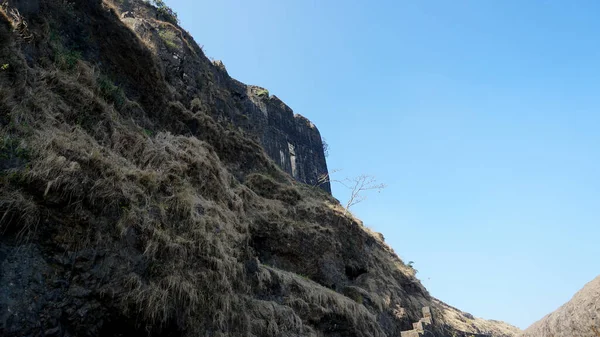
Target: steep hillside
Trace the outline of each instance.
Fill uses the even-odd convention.
[[[600,275],[584,286],[580,291],[575,294],[571,300],[555,311],[546,316],[526,329],[520,336],[523,337],[600,337]]]
[[[401,336],[514,336],[519,330],[504,323],[477,319],[432,298],[409,269],[384,242],[383,235],[371,232],[360,221],[345,214],[339,203],[325,190],[315,187],[318,177],[326,171],[321,139],[316,127],[260,88],[241,84],[228,76],[222,63],[209,61],[188,34],[175,24],[164,7],[158,9],[138,0],[17,1],[2,6],[0,21],[0,336]]]

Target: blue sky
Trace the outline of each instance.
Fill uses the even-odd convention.
[[[240,0],[200,1],[168,0],[186,28],[205,49],[206,55],[223,61],[232,76],[246,83],[263,86],[316,124],[330,145],[329,169],[342,169],[337,178],[371,174],[389,187],[353,208],[369,227],[384,234],[387,241],[405,261],[414,260],[418,275],[433,296],[479,317],[503,320],[523,328],[560,306],[600,271],[600,112],[600,3],[593,1],[523,1],[519,0],[445,1],[322,1]],[[334,184],[334,195],[344,201],[348,192]]]

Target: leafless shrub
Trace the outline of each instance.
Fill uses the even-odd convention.
[[[330,173],[321,175],[318,180],[317,187],[327,182],[335,182],[350,190],[350,196],[344,206],[346,215],[348,213],[351,207],[367,199],[365,192],[370,191],[374,191],[381,192],[387,185],[377,182],[374,176],[363,174],[353,178],[346,178],[341,180],[337,179],[331,179],[331,174],[342,170],[334,170]]]

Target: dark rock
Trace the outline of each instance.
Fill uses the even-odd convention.
[[[71,296],[81,298],[89,296],[91,292],[91,290],[83,288],[78,286],[73,286],[75,287],[70,288],[68,292],[69,296]]]
[[[249,260],[245,263],[245,267],[248,274],[255,274],[258,272],[259,268],[259,262],[257,258],[254,258]]]
[[[127,11],[121,14],[121,18],[135,18],[135,17],[134,13],[130,11]]]
[[[36,14],[39,12],[40,8],[40,1],[38,0],[8,0],[8,5],[13,6],[18,9],[21,14],[25,15]]]
[[[45,330],[44,332],[45,336],[49,337],[58,336],[60,335],[61,331],[61,330],[60,326],[58,326],[53,328]]]

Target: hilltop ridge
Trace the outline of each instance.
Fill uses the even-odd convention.
[[[572,297],[572,299],[553,312],[547,315],[523,331],[519,336],[522,337],[595,337],[600,336],[600,275],[588,283]]]

